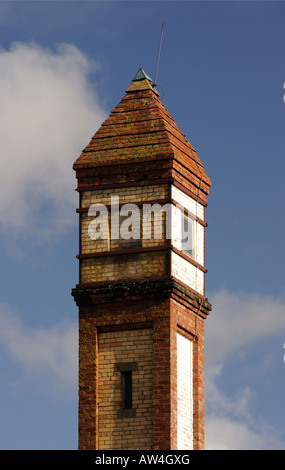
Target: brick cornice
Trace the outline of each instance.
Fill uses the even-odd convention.
[[[89,305],[95,305],[100,303],[121,302],[127,301],[135,297],[143,299],[164,298],[169,298],[173,296],[177,301],[181,300],[182,302],[192,306],[199,311],[199,315],[204,319],[208,315],[212,308],[207,299],[190,288],[173,278],[168,277],[163,279],[141,280],[133,282],[115,283],[109,283],[78,284],[72,291],[72,295],[78,306]]]

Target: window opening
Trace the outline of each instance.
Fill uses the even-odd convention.
[[[132,371],[125,371],[123,372],[122,373],[122,396],[123,394],[122,401],[122,405],[123,409],[132,409]]]
[[[190,257],[195,258],[195,248],[194,243],[195,245],[194,228],[194,221],[192,217],[185,213],[182,216],[182,251],[190,256]]]

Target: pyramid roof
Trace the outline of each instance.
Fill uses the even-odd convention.
[[[143,164],[145,172],[148,167],[151,171],[152,163],[161,161],[162,168],[165,161],[171,162],[171,177],[180,184],[193,192],[206,202],[207,196],[211,182],[194,148],[174,120],[161,100],[158,93],[151,80],[142,69],[139,69],[131,84],[126,90],[126,94],[91,139],[74,164],[74,170],[87,169],[99,169],[105,166],[138,163]]]

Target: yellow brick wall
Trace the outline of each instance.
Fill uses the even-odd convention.
[[[152,329],[135,330],[99,333],[99,397],[98,404],[99,426],[99,450],[152,450],[153,431],[152,426],[153,413],[152,396]],[[133,408],[135,412],[135,417],[118,417],[118,412],[122,407],[122,401],[121,372],[115,371],[115,364],[122,362],[138,362],[138,370],[132,372],[133,380]]]
[[[167,185],[158,185],[156,186],[143,186],[127,188],[121,188],[93,191],[84,191],[82,194],[81,208],[88,208],[96,203],[109,207],[111,203],[111,196],[118,196],[120,205],[123,204],[138,204],[141,202],[145,202],[157,200],[167,200],[168,189]],[[146,240],[141,239],[141,243],[131,241],[124,241],[123,247],[118,240],[108,240],[108,235],[104,235],[104,239],[93,240],[88,233],[88,228],[91,222],[95,219],[94,215],[90,216],[86,213],[81,213],[81,250],[82,254],[106,251],[126,248],[130,248],[140,246],[145,247],[165,244],[165,238],[155,240],[153,239]],[[110,230],[110,213],[108,221]],[[141,210],[141,221],[142,219],[142,207]]]
[[[116,188],[101,190],[84,191],[82,194],[81,208],[89,208],[92,204],[99,203],[106,205],[109,205],[111,202],[111,196],[119,196],[120,204],[133,203],[137,203],[141,201],[150,201],[160,199],[168,199],[168,185],[144,185],[146,186],[128,187],[120,188]]]
[[[121,281],[150,278],[151,277],[165,277],[167,273],[168,263],[167,250],[157,252],[152,252],[128,254],[113,256],[102,257],[87,259],[83,259],[81,262],[81,283],[86,283],[116,281]]]

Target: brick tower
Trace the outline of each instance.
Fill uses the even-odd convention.
[[[79,202],[79,284],[71,291],[79,310],[79,449],[120,450],[137,450],[204,449],[204,322],[212,307],[205,297],[204,278],[206,272],[204,258],[205,207],[211,183],[195,151],[166,109],[149,77],[140,68],[123,98],[93,137],[74,164],[78,182]]]

